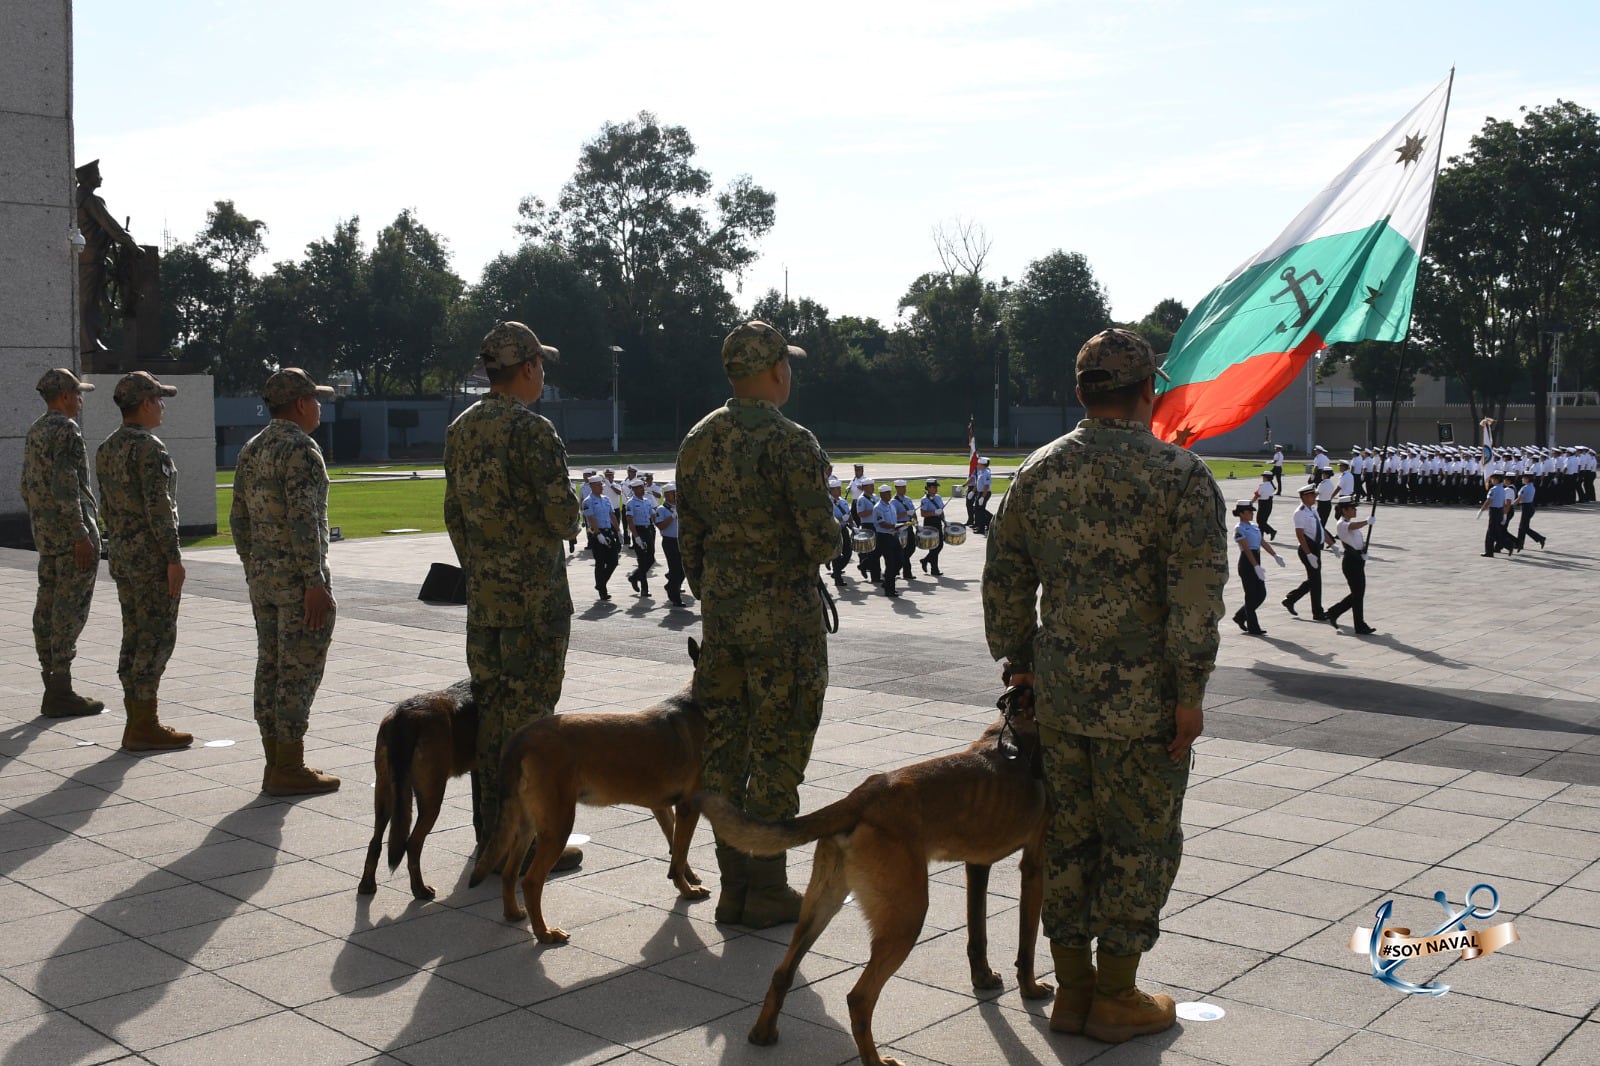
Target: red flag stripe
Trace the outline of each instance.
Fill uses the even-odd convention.
[[[1177,386],[1157,397],[1151,431],[1160,439],[1187,447],[1197,441],[1226,432],[1241,425],[1255,415],[1301,373],[1310,357],[1325,346],[1322,336],[1313,331],[1290,351],[1261,353],[1231,366],[1211,380]]]

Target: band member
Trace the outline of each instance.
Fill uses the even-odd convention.
[[[943,545],[942,533],[945,523],[944,513],[945,505],[939,493],[939,480],[935,478],[928,478],[925,484],[925,495],[919,503],[919,512],[922,526],[932,528],[941,533],[941,537],[934,547],[925,553],[920,561],[923,571],[937,577],[943,575],[938,564]]]
[[[893,487],[887,483],[878,486],[879,501],[873,510],[873,528],[876,534],[876,555],[881,559],[883,588],[888,597],[897,599],[896,580],[901,568],[901,548],[899,540],[899,509],[893,501]]]

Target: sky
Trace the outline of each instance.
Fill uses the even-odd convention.
[[[164,0],[159,4],[80,0],[74,4],[75,158],[101,160],[106,203],[142,244],[193,239],[216,199],[268,224],[265,269],[358,215],[367,241],[406,207],[448,241],[456,271],[471,282],[493,256],[516,248],[517,203],[532,194],[553,202],[604,121],[624,122],[645,109],[689,131],[716,188],[743,173],[776,195],[776,222],[735,294],[744,308],[770,288],[818,300],[835,315],[875,316],[889,325],[910,282],[938,266],[933,231],[972,223],[990,239],[986,276],[1019,280],[1031,261],[1058,249],[1086,255],[1119,320],[1138,320],[1167,296],[1191,306],[1281,231],[1315,194],[1456,68],[1444,152],[1458,155],[1488,118],[1517,121],[1519,108],[1570,100],[1600,110],[1600,5],[1562,2],[1227,2],[963,0],[816,0],[787,6],[722,0],[564,3],[506,0]]]

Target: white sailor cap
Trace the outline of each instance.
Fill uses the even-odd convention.
[[[989,457],[985,456],[980,456],[978,460],[979,465],[989,465],[990,461]]]
[[[1325,452],[1326,450],[1323,446],[1319,445],[1314,445],[1314,452]]]
[[[926,485],[938,485],[940,482],[940,478],[934,476],[930,476],[924,480]]]
[[[904,479],[897,479],[892,483],[896,487],[906,487],[908,482]]]
[[[840,481],[837,477],[830,477],[827,482],[827,487],[831,489],[836,488],[841,488],[842,483]]]
[[[636,487],[643,487],[645,484],[644,479],[635,477],[626,481],[626,486],[631,488]]]
[[[893,494],[893,487],[888,483],[883,483],[876,486],[876,492],[879,494],[888,493]]]
[[[588,477],[588,482],[591,484],[604,484],[604,478],[597,474]]]
[[[667,482],[659,486],[659,490],[664,494],[667,493],[673,493],[677,491],[675,483],[671,482]]]

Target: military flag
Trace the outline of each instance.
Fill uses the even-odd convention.
[[[969,423],[967,432],[969,451],[969,470],[968,475],[969,479],[975,474],[978,464],[978,452],[975,441],[973,416],[969,416]]]
[[[1453,74],[1328,185],[1272,244],[1245,262],[1199,303],[1176,334],[1163,367],[1171,381],[1159,382],[1152,430],[1158,437],[1185,446],[1239,426],[1262,409],[1299,375],[1312,355],[1330,344],[1365,340],[1398,341],[1408,333],[1416,274],[1422,252]]]

